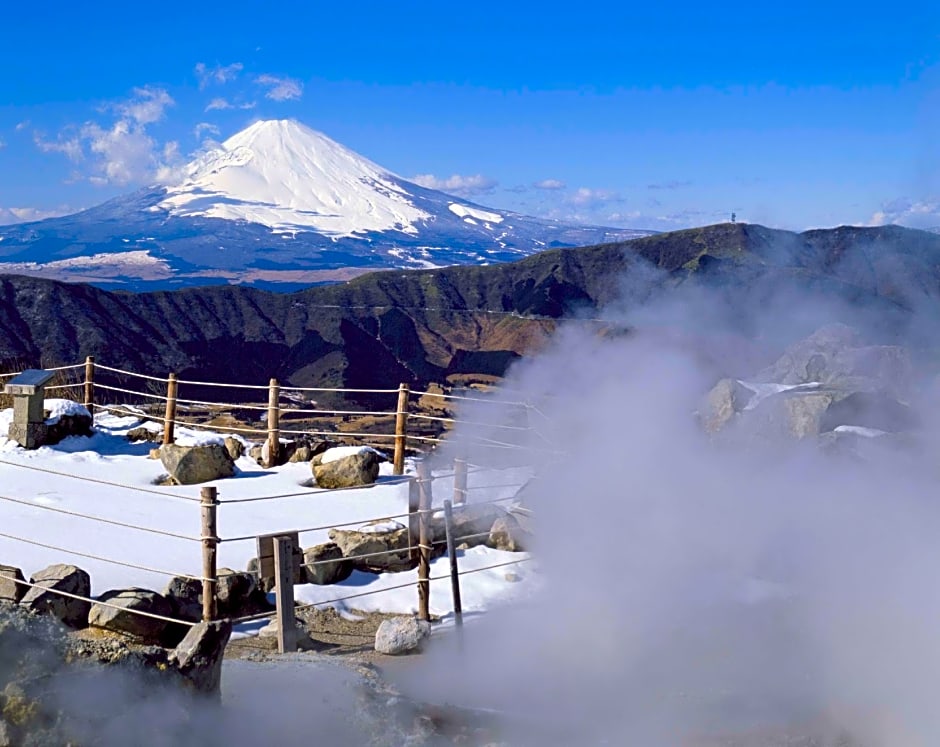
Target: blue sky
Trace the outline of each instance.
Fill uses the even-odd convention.
[[[719,222],[735,210],[741,220],[788,228],[893,222],[919,227],[940,226],[940,3],[915,1],[900,5],[811,2],[770,3],[564,4],[517,2],[446,3],[398,2],[247,4],[18,3],[5,9],[0,44],[0,222],[88,207],[169,175],[193,154],[260,118],[296,118],[404,177],[414,177],[487,205],[533,214],[608,225],[665,229]]]

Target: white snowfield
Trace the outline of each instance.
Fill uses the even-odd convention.
[[[94,596],[109,590],[136,586],[161,591],[173,575],[201,576],[199,486],[158,487],[154,483],[165,473],[160,461],[147,458],[152,442],[131,443],[122,435],[143,423],[138,418],[96,415],[96,433],[90,437],[72,437],[55,446],[28,451],[0,436],[0,563],[21,568],[26,577],[54,563],[72,563],[90,572]],[[307,487],[311,478],[310,465],[298,462],[266,471],[249,457],[240,458],[236,477],[212,483],[218,487],[219,566],[243,571],[256,552],[256,535],[299,530],[303,548],[327,541],[330,527],[359,528],[375,520],[392,527],[407,521],[408,485],[391,474],[391,464],[383,463],[378,483],[370,488],[332,492]],[[328,586],[298,585],[294,594],[300,603],[324,603],[340,610],[359,609],[409,614],[417,610],[416,571],[380,575],[356,572],[341,584]],[[525,597],[535,589],[538,579],[529,562],[463,575],[463,605],[465,612],[482,612],[497,602]],[[470,502],[509,497],[532,475],[528,469],[474,471],[469,477]],[[461,572],[529,557],[477,546],[460,553]],[[453,611],[448,578],[431,582],[431,612],[444,617]],[[222,440],[219,434],[179,428],[177,442],[204,443]],[[433,482],[434,506],[453,496],[453,479],[445,476]],[[74,411],[76,404],[62,400],[46,400],[46,406],[56,416]],[[430,575],[447,577],[449,566],[446,556],[433,561]],[[143,529],[128,528],[67,514],[63,511],[134,525]],[[0,411],[0,433],[6,434],[13,410]],[[224,501],[276,495],[283,498],[228,504]],[[248,624],[243,633],[262,627]],[[508,570],[518,578],[506,580]],[[383,593],[367,593],[402,586]],[[358,595],[345,602],[341,597]]]
[[[448,205],[450,211],[459,217],[476,219],[485,223],[501,223],[504,219],[502,215],[492,212],[470,207],[456,203],[452,203]]]
[[[150,267],[169,272],[169,263],[164,259],[155,257],[151,255],[149,250],[133,250],[133,251],[110,253],[99,253],[89,256],[83,256],[43,263],[29,262],[2,262],[3,272],[8,273],[41,269],[52,271],[66,269],[97,268],[103,266],[125,266],[133,268]]]
[[[429,214],[416,207],[399,184],[395,175],[318,132],[293,120],[259,121],[228,139],[220,146],[189,164],[183,183],[167,187],[167,197],[156,206],[179,216],[201,216],[253,222],[281,231],[309,229],[337,238],[370,231],[398,230],[412,234],[417,233],[415,222],[430,218]]]

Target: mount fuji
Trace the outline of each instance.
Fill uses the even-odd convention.
[[[426,268],[462,264],[484,265],[514,260],[547,248],[576,246],[626,240],[653,232],[568,224],[485,207],[405,180],[315,131],[292,120],[259,121],[189,163],[176,183],[149,187],[69,216],[0,227],[0,272],[34,275],[137,290],[225,283],[253,285],[288,290],[314,283],[348,279],[369,270]]]

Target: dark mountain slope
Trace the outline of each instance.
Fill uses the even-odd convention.
[[[728,301],[728,317],[746,329],[753,310],[786,293],[851,303],[892,324],[903,324],[913,310],[940,297],[940,235],[898,228],[842,228],[797,234],[744,224],[724,224],[586,248],[549,250],[511,264],[371,273],[344,284],[315,287],[288,295],[242,287],[220,286],[138,294],[108,292],[92,287],[17,276],[0,277],[0,356],[4,368],[78,361],[90,353],[109,365],[162,375],[169,372],[225,381],[263,383],[270,376],[299,385],[391,388],[403,380],[416,385],[444,379],[448,374],[500,374],[511,360],[544,343],[561,317],[595,310],[615,301],[639,301],[687,286],[708,285]]]

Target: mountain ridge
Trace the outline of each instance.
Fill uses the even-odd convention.
[[[511,362],[545,345],[563,318],[596,318],[602,308],[606,322],[588,322],[590,330],[621,328],[630,308],[705,286],[728,307],[723,325],[753,336],[755,323],[782,298],[781,313],[793,314],[793,293],[807,305],[846,304],[885,337],[907,328],[915,313],[940,297],[940,235],[900,228],[842,228],[796,234],[748,224],[723,224],[584,248],[549,250],[510,264],[370,273],[345,283],[313,287],[293,293],[275,293],[242,286],[218,286],[138,293],[18,276],[0,276],[0,364],[5,371],[19,365],[73,363],[91,354],[107,365],[158,375],[173,371],[185,377],[258,384],[273,376],[292,385],[388,389],[403,381],[418,387],[463,376],[501,376]],[[691,320],[707,331],[710,319]]]

